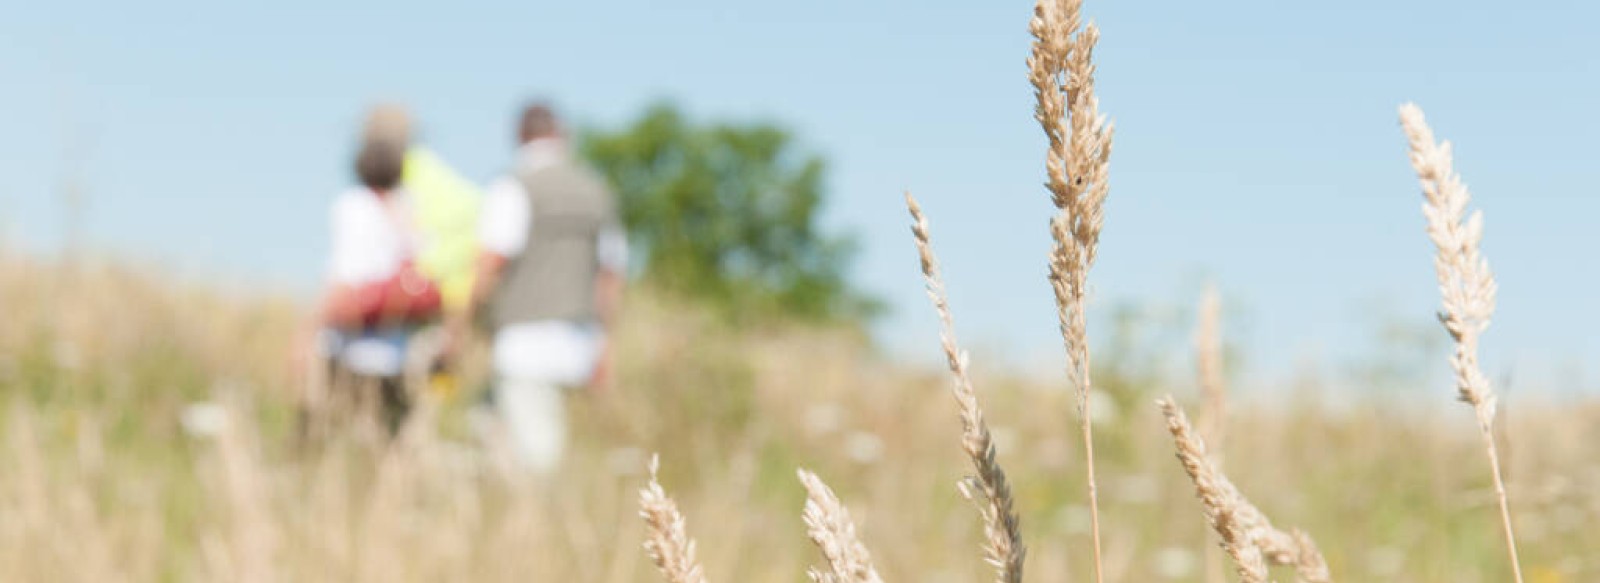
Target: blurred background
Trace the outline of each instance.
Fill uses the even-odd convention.
[[[632,501],[648,452],[658,452],[715,580],[797,581],[813,554],[803,539],[794,466],[815,468],[856,512],[886,574],[902,580],[960,580],[982,572],[976,519],[952,488],[965,466],[901,193],[916,193],[930,217],[958,322],[1017,490],[1040,581],[1087,577],[1080,455],[1044,259],[1049,248],[1043,144],[1025,74],[1030,3],[476,2],[115,3],[63,1],[0,8],[0,374],[10,471],[0,481],[0,575],[9,580],[480,579],[650,581]],[[1508,465],[1528,569],[1543,581],[1595,581],[1600,468],[1592,454],[1600,379],[1595,228],[1600,42],[1590,32],[1600,8],[1575,2],[1090,2],[1084,10],[1103,29],[1096,55],[1101,108],[1117,125],[1101,254],[1091,276],[1090,332],[1104,400],[1108,545],[1119,580],[1216,580],[1203,522],[1150,400],[1168,392],[1193,401],[1195,307],[1208,284],[1220,291],[1227,375],[1235,409],[1226,461],[1235,481],[1275,518],[1316,533],[1337,574],[1352,580],[1484,581],[1505,579],[1471,415],[1453,397],[1428,241],[1394,108],[1406,100],[1423,105],[1486,216],[1485,251],[1500,281],[1499,310],[1483,345],[1486,370],[1503,394]],[[378,448],[356,440],[310,459],[295,451],[292,346],[324,283],[331,203],[350,184],[363,118],[375,102],[402,103],[414,117],[416,139],[480,187],[514,164],[516,117],[529,99],[546,99],[568,123],[575,151],[616,190],[633,250],[612,393],[570,399],[573,449],[559,479],[509,483],[461,467],[471,455],[421,455],[386,475]],[[464,448],[474,381],[441,404],[438,452]],[[224,437],[193,437],[197,402],[231,412]]]

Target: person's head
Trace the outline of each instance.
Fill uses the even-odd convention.
[[[357,155],[355,163],[356,176],[364,186],[380,194],[389,192],[398,187],[402,177],[405,151],[402,145],[387,141],[369,141],[361,149]]]
[[[369,110],[363,128],[362,139],[363,143],[373,143],[382,142],[403,145],[409,144],[411,140],[411,119],[409,113],[403,106],[393,103],[380,103]]]
[[[525,106],[519,119],[517,136],[520,144],[525,144],[538,139],[561,137],[563,130],[560,123],[551,107],[546,102],[536,101]]]

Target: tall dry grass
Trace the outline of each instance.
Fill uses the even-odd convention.
[[[1600,438],[1600,408],[1591,402],[1528,403],[1502,419],[1477,358],[1477,341],[1492,311],[1494,283],[1478,250],[1482,220],[1465,214],[1467,193],[1416,109],[1402,113],[1425,198],[1459,396],[1474,407],[1480,431],[1467,436],[1431,409],[1369,397],[1343,408],[1223,392],[1215,308],[1205,308],[1195,389],[1209,421],[1196,432],[1175,400],[1163,400],[1160,417],[1143,410],[1114,411],[1096,435],[1087,419],[1090,378],[1112,379],[1117,371],[1092,365],[1085,289],[1101,226],[1110,135],[1092,95],[1094,25],[1080,26],[1079,2],[1045,0],[1036,7],[1030,73],[1047,139],[1048,186],[1057,205],[1050,265],[1073,391],[973,368],[958,344],[922,210],[909,200],[916,242],[941,328],[961,429],[961,452],[932,437],[951,434],[946,375],[884,363],[851,331],[780,327],[742,330],[699,310],[636,293],[619,336],[617,392],[572,397],[575,451],[556,475],[510,475],[466,439],[462,398],[432,401],[393,444],[345,430],[314,453],[292,447],[293,384],[282,359],[298,311],[291,301],[209,290],[103,261],[60,267],[0,251],[0,408],[0,581],[187,581],[644,581],[793,581],[808,571],[815,581],[965,581],[996,574],[998,580],[1075,581],[1074,566],[1093,564],[1096,577],[1116,581],[1195,580],[1207,541],[1197,530],[1193,497],[1244,581],[1270,581],[1274,565],[1301,580],[1497,581],[1506,578],[1553,582],[1600,580],[1600,468],[1589,445]],[[1081,462],[1055,411],[1078,407]],[[1151,397],[1189,380],[1163,377],[1127,390]],[[1516,455],[1496,448],[1495,421],[1518,435]],[[979,513],[951,495],[946,481],[969,471],[976,476],[957,482]],[[1489,454],[1490,474],[1455,462],[1482,450]],[[1498,506],[1503,533],[1486,532],[1478,516]],[[1529,545],[1518,552],[1507,492],[1519,491],[1516,535]],[[1267,509],[1308,529],[1283,531],[1267,519]],[[1225,476],[1215,450],[1225,432],[1230,435]],[[671,465],[645,464],[646,451],[668,452]],[[1169,468],[1174,448],[1188,481]]]
[[[1400,120],[1410,146],[1410,157],[1423,191],[1427,233],[1436,248],[1434,265],[1443,301],[1439,319],[1456,345],[1451,360],[1459,399],[1473,407],[1489,462],[1509,558],[1515,580],[1520,583],[1522,578],[1515,536],[1494,433],[1496,397],[1478,363],[1478,339],[1489,324],[1495,306],[1496,282],[1479,249],[1483,233],[1483,216],[1480,210],[1467,215],[1470,194],[1453,168],[1451,143],[1436,141],[1421,109],[1409,103],[1400,107]]]
[[[1054,243],[1049,258],[1050,277],[1056,300],[1058,321],[1068,361],[1068,376],[1078,392],[1077,410],[1087,469],[1087,489],[1093,538],[1095,581],[1104,581],[1097,482],[1095,475],[1093,427],[1088,414],[1092,383],[1086,312],[1087,275],[1095,260],[1103,221],[1103,205],[1109,191],[1108,170],[1113,128],[1100,113],[1094,87],[1093,51],[1100,33],[1094,22],[1082,25],[1081,0],[1038,0],[1029,28],[1034,40],[1028,62],[1028,76],[1036,97],[1035,117],[1048,139],[1046,158],[1047,188],[1058,211],[1049,224]]]
[[[1021,581],[1026,553],[1009,483],[996,458],[996,448],[968,372],[968,356],[957,343],[954,325],[937,260],[932,251],[928,222],[915,199],[907,193],[906,202],[913,221],[912,229],[919,256],[927,293],[939,318],[941,346],[954,381],[953,390],[957,402],[962,428],[962,446],[977,474],[974,478],[961,482],[962,495],[978,505],[983,520],[986,538],[985,559],[997,568],[997,582],[1014,583]]]
[[[1329,583],[1330,577],[1326,563],[1310,536],[1302,531],[1285,532],[1274,527],[1264,514],[1248,501],[1216,466],[1207,451],[1204,441],[1192,427],[1182,409],[1169,397],[1158,401],[1176,445],[1179,460],[1194,483],[1206,517],[1221,538],[1223,547],[1236,564],[1242,581],[1260,583],[1266,581],[1268,564],[1287,565],[1295,568],[1298,580],[1307,583]]]
[[[639,492],[641,515],[647,526],[647,535],[644,545],[648,554],[666,580],[671,583],[706,583],[703,568],[695,557],[695,543],[687,533],[686,520],[678,509],[676,504],[666,493],[658,481],[659,457],[653,457],[650,463],[650,482]]]
[[[1092,384],[1086,312],[1087,273],[1094,263],[1102,222],[1112,130],[1098,111],[1092,54],[1099,32],[1093,23],[1081,28],[1081,0],[1039,0],[1029,27],[1035,39],[1027,64],[1036,99],[1035,116],[1047,136],[1047,185],[1058,212],[1051,222],[1050,276],[1068,362],[1068,376],[1077,389],[1078,416],[1085,455],[1090,540],[1096,581],[1105,578],[1093,430],[1088,407]],[[1409,104],[1401,108],[1401,121],[1411,144],[1411,159],[1423,188],[1429,235],[1437,250],[1435,265],[1445,307],[1439,318],[1457,345],[1452,361],[1460,399],[1474,407],[1488,457],[1514,581],[1521,583],[1522,573],[1494,434],[1495,398],[1477,362],[1477,342],[1493,311],[1495,282],[1478,250],[1482,232],[1482,214],[1464,215],[1469,195],[1452,169],[1449,143],[1437,144],[1419,109]],[[1244,583],[1264,583],[1270,580],[1269,565],[1291,565],[1302,583],[1328,583],[1332,578],[1325,557],[1306,531],[1282,532],[1224,476],[1178,404],[1169,396],[1159,401],[1182,466],[1193,482],[1205,516]],[[929,241],[928,222],[915,198],[905,195],[927,290],[941,324],[941,344],[953,377],[963,431],[963,447],[978,474],[962,482],[961,493],[977,504],[986,528],[985,559],[996,568],[998,582],[1021,582],[1026,553],[1009,481],[996,458],[996,446],[970,380],[967,355],[958,348],[943,282]],[[845,512],[825,513],[819,505],[838,501],[812,474],[800,472],[814,496],[805,513],[815,542],[823,548],[833,571],[810,571],[815,581],[879,581],[849,523],[828,528],[824,517],[842,517]],[[1220,443],[1225,421],[1215,294],[1209,291],[1203,304],[1197,340],[1199,383],[1207,404],[1205,433]],[[859,563],[849,556],[859,550]]]
[[[1221,298],[1215,286],[1207,285],[1200,304],[1194,341],[1196,360],[1196,379],[1204,405],[1201,410],[1200,433],[1215,451],[1212,458],[1221,461],[1227,418],[1227,396],[1223,366],[1221,322]],[[1217,549],[1208,549],[1204,554],[1204,576],[1207,583],[1216,583],[1223,580],[1222,560]]]
[[[636,502],[651,450],[665,453],[659,479],[677,503],[697,544],[695,556],[708,581],[792,582],[826,561],[809,540],[801,511],[808,496],[793,469],[803,465],[828,479],[883,581],[968,581],[993,577],[994,567],[981,561],[985,523],[949,485],[972,470],[972,460],[954,444],[950,373],[891,365],[871,356],[849,333],[801,329],[738,330],[694,309],[635,295],[620,333],[617,388],[609,397],[575,395],[571,403],[574,450],[557,478],[521,481],[501,475],[464,440],[460,401],[441,404],[436,437],[397,453],[337,435],[323,453],[303,457],[292,448],[292,386],[281,372],[293,320],[292,304],[166,282],[137,268],[91,268],[70,277],[93,284],[100,294],[52,294],[59,267],[8,255],[0,261],[0,305],[39,321],[92,316],[104,329],[0,328],[0,581],[191,581],[248,579],[253,564],[280,580],[652,581],[660,578],[641,546],[647,531]],[[1508,579],[1499,532],[1483,528],[1481,514],[1495,507],[1494,487],[1480,467],[1456,461],[1482,455],[1479,437],[1458,427],[1446,412],[1397,402],[1364,401],[1333,408],[1238,391],[1229,402],[1227,473],[1262,511],[1313,531],[1332,572],[1345,581],[1491,581]],[[990,366],[968,370],[1007,473],[1032,582],[1079,582],[1094,559],[1077,442],[1059,417],[1077,396]],[[1589,581],[1600,576],[1592,550],[1600,547],[1600,469],[1588,446],[1600,437],[1600,409],[1591,404],[1521,402],[1503,421],[1522,447],[1502,452],[1529,581]],[[1108,478],[1103,493],[1106,578],[1117,581],[1193,581],[1199,577],[1203,521],[1160,414],[1123,408],[1097,428]],[[183,429],[189,403],[206,399],[224,406],[239,447]],[[1143,387],[1148,399],[1174,385],[1199,403],[1192,375],[1179,374]],[[240,475],[251,496],[237,496],[228,476]]]
[[[809,538],[822,552],[828,564],[828,570],[808,569],[808,575],[818,583],[882,583],[867,549],[856,534],[856,528],[847,510],[830,488],[814,474],[803,469],[796,472],[808,493],[803,515]]]

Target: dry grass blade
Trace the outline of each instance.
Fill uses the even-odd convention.
[[[813,569],[810,574],[812,579],[819,582],[856,583],[883,583],[873,566],[870,553],[857,536],[854,524],[849,515],[848,511],[825,483],[813,473],[802,469],[796,471],[808,494],[803,513],[809,537],[821,550],[829,564],[831,573]]]
[[[1496,397],[1478,363],[1478,343],[1480,335],[1488,326],[1495,306],[1496,284],[1487,262],[1479,251],[1483,230],[1482,211],[1465,212],[1471,195],[1454,170],[1451,143],[1436,141],[1420,107],[1407,103],[1400,108],[1400,120],[1409,142],[1411,163],[1417,173],[1424,197],[1423,211],[1427,224],[1427,233],[1437,250],[1434,262],[1443,305],[1438,317],[1454,341],[1455,347],[1451,360],[1459,399],[1473,406],[1490,463],[1510,560],[1515,580],[1520,583],[1522,578],[1513,528],[1493,431]]]
[[[961,492],[978,502],[985,525],[987,559],[998,571],[997,580],[1003,583],[1021,582],[1026,550],[1021,538],[1019,520],[1013,508],[1013,500],[1006,476],[996,459],[996,450],[968,373],[966,354],[958,348],[954,326],[937,261],[931,248],[927,221],[915,199],[908,193],[905,199],[914,224],[912,228],[919,254],[928,294],[940,319],[942,346],[954,379],[953,392],[959,407],[963,428],[962,445],[972,462],[976,473],[976,492],[964,487]]]
[[[1206,517],[1222,539],[1223,548],[1235,562],[1242,580],[1248,582],[1266,581],[1266,563],[1294,566],[1298,580],[1307,583],[1328,583],[1331,578],[1324,560],[1312,539],[1303,532],[1286,533],[1274,527],[1266,517],[1244,497],[1208,457],[1204,441],[1193,429],[1184,413],[1168,396],[1158,402],[1173,436],[1179,460],[1194,483]]]
[[[695,543],[686,533],[685,520],[674,502],[661,487],[657,478],[659,458],[653,456],[649,467],[651,477],[647,486],[640,490],[640,514],[646,523],[648,532],[644,547],[668,583],[706,583],[702,567],[695,560]]]
[[[1088,272],[1094,262],[1108,188],[1107,175],[1113,128],[1099,112],[1094,87],[1093,51],[1100,32],[1093,23],[1082,27],[1081,0],[1039,0],[1029,29],[1035,39],[1028,62],[1029,79],[1036,93],[1035,117],[1048,138],[1046,186],[1059,213],[1050,221],[1054,246],[1050,255],[1050,278],[1057,302],[1059,323],[1068,359],[1068,373],[1078,392],[1077,409],[1085,448],[1094,550],[1096,581],[1103,581],[1102,556],[1092,430],[1088,415],[1091,367],[1084,312]]]
[[[1268,566],[1262,553],[1258,547],[1250,542],[1247,530],[1242,526],[1238,516],[1232,507],[1223,500],[1217,508],[1211,519],[1214,528],[1220,535],[1223,549],[1234,561],[1242,583],[1266,583],[1270,581]],[[1207,501],[1208,508],[1212,503]]]
[[[224,428],[217,436],[216,453],[221,475],[221,486],[228,505],[228,530],[225,540],[213,555],[216,569],[235,580],[244,582],[277,580],[278,533],[273,530],[275,523],[267,506],[269,487],[253,439],[256,434],[252,427],[240,427],[245,417],[232,408],[228,412]]]
[[[1196,336],[1197,376],[1205,407],[1201,410],[1200,421],[1201,434],[1213,449],[1213,455],[1220,459],[1226,423],[1227,395],[1223,376],[1222,347],[1220,328],[1220,301],[1216,288],[1208,286],[1201,300]]]
[[[1423,212],[1427,222],[1427,233],[1437,250],[1434,263],[1443,301],[1440,319],[1456,344],[1452,362],[1460,400],[1474,406],[1484,424],[1492,422],[1496,398],[1477,363],[1477,346],[1480,335],[1488,327],[1495,305],[1496,285],[1488,264],[1478,251],[1484,229],[1481,210],[1466,214],[1471,194],[1453,170],[1452,149],[1450,142],[1437,142],[1420,109],[1411,103],[1401,107],[1401,122],[1410,144],[1410,160],[1418,176],[1424,195]]]
[[[1202,437],[1213,447],[1212,456],[1220,462],[1223,453],[1223,440],[1226,424],[1227,394],[1223,376],[1222,347],[1220,328],[1221,311],[1219,294],[1214,286],[1207,286],[1201,300],[1195,340],[1197,378],[1204,404],[1199,420]],[[1205,580],[1214,583],[1225,580],[1223,560],[1217,549],[1208,545],[1203,551]],[[1208,535],[1208,541],[1213,537]]]

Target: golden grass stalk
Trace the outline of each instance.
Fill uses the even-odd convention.
[[[801,468],[797,473],[808,494],[803,513],[809,537],[821,550],[829,565],[829,571],[810,569],[809,576],[818,583],[883,583],[874,567],[869,552],[857,536],[854,524],[847,510],[827,485],[816,475]]]
[[[1459,399],[1473,407],[1489,460],[1514,579],[1520,583],[1522,578],[1512,522],[1493,431],[1496,397],[1478,363],[1478,339],[1489,324],[1495,306],[1496,284],[1487,262],[1479,250],[1484,227],[1481,210],[1466,214],[1470,193],[1454,170],[1451,143],[1436,141],[1421,109],[1409,102],[1400,107],[1400,120],[1409,142],[1409,154],[1423,191],[1427,234],[1436,247],[1434,264],[1444,305],[1438,317],[1454,341],[1455,349],[1451,358]]]
[[[954,326],[937,260],[932,251],[927,221],[915,199],[907,192],[906,202],[913,221],[912,229],[918,250],[927,291],[941,322],[941,343],[954,380],[953,393],[957,402],[963,427],[962,444],[976,471],[976,488],[961,488],[962,493],[978,504],[985,526],[986,541],[985,548],[986,560],[997,568],[997,580],[1003,583],[1021,582],[1026,550],[1021,538],[1019,520],[1013,508],[1013,499],[1005,473],[996,460],[996,450],[967,370],[968,356],[958,348]]]
[[[1223,375],[1220,324],[1220,298],[1214,286],[1207,286],[1200,302],[1198,322],[1195,339],[1197,378],[1204,404],[1200,416],[1200,428],[1202,437],[1213,446],[1213,458],[1220,461],[1223,454],[1223,441],[1226,424],[1227,396]],[[1217,549],[1208,546],[1204,551],[1204,570],[1206,581],[1214,583],[1224,580],[1223,560]]]
[[[228,506],[229,528],[226,544],[226,558],[215,562],[223,564],[229,578],[242,582],[273,581],[278,579],[278,563],[279,537],[274,527],[275,523],[267,506],[269,502],[267,477],[263,475],[263,468],[253,440],[256,435],[255,427],[241,427],[247,417],[239,414],[236,408],[230,408],[224,429],[217,434],[216,447],[224,493]]]
[[[1169,396],[1158,401],[1174,439],[1178,459],[1194,483],[1206,518],[1221,538],[1223,548],[1234,561],[1241,579],[1246,583],[1267,581],[1267,564],[1290,565],[1295,568],[1298,581],[1305,583],[1329,583],[1331,578],[1324,560],[1312,539],[1302,531],[1285,532],[1274,527],[1264,514],[1246,499],[1209,458],[1203,438],[1193,429],[1184,413]]]
[[[1090,359],[1084,312],[1087,274],[1095,259],[1099,233],[1103,223],[1103,204],[1108,192],[1107,175],[1113,128],[1099,112],[1094,87],[1093,50],[1100,32],[1092,22],[1082,27],[1081,0],[1039,0],[1029,29],[1035,39],[1028,62],[1029,78],[1036,95],[1035,117],[1048,137],[1046,186],[1059,213],[1050,221],[1054,245],[1050,258],[1050,278],[1057,302],[1059,324],[1068,358],[1068,373],[1078,392],[1077,408],[1085,449],[1087,480],[1097,582],[1104,581],[1092,429],[1089,417]]]
[[[1221,459],[1226,422],[1227,400],[1225,382],[1223,377],[1222,350],[1220,327],[1220,300],[1215,287],[1207,286],[1201,300],[1195,341],[1197,358],[1196,362],[1198,382],[1204,404],[1200,417],[1201,434],[1213,448],[1213,455]]]
[[[665,492],[659,483],[657,475],[659,464],[659,456],[653,456],[650,465],[650,482],[639,493],[640,513],[646,524],[648,532],[644,546],[648,554],[669,583],[706,583],[702,568],[695,558],[695,543],[686,533],[686,522],[675,503]]]

